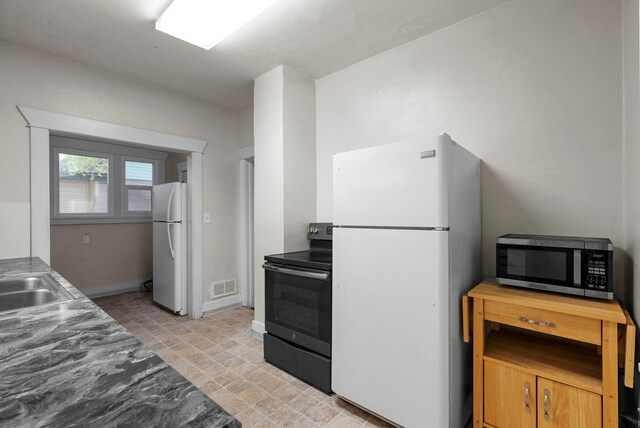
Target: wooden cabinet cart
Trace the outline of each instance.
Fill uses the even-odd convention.
[[[467,343],[473,334],[474,405],[473,413],[474,428],[513,428],[546,427],[563,428],[618,427],[618,367],[624,367],[624,384],[633,388],[635,336],[635,324],[619,302],[581,298],[510,287],[484,282],[472,289],[463,299],[463,336]]]

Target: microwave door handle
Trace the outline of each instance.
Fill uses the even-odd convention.
[[[574,278],[573,279],[574,285],[578,285],[578,286],[582,284],[581,278],[581,274],[582,256],[581,250],[574,250],[573,257],[573,274]]]
[[[303,271],[278,267],[266,263],[262,265],[264,269],[278,273],[296,276],[313,279],[328,280],[330,274],[326,273],[320,273]]]

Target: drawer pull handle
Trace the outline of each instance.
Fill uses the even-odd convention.
[[[528,414],[530,412],[530,408],[529,395],[530,386],[529,382],[525,382],[525,410]]]
[[[520,316],[518,319],[521,321],[529,323],[531,325],[554,328],[557,326],[552,322],[546,323],[548,322],[542,322],[530,319],[528,319],[524,316]]]
[[[549,420],[549,390],[545,388],[544,393],[544,420],[547,421]]]

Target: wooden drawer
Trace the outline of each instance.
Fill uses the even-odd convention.
[[[538,332],[567,338],[597,345],[601,345],[601,320],[593,319],[574,315],[517,305],[501,303],[487,299],[484,303],[484,319]]]

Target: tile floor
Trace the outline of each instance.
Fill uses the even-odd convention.
[[[250,327],[254,312],[246,308],[237,308],[195,320],[174,316],[152,304],[151,294],[134,292],[94,299],[95,303],[131,332],[140,340],[226,410],[242,422],[243,427],[385,427],[390,425],[333,395],[329,396],[267,363],[263,359],[262,342],[252,336]]]

